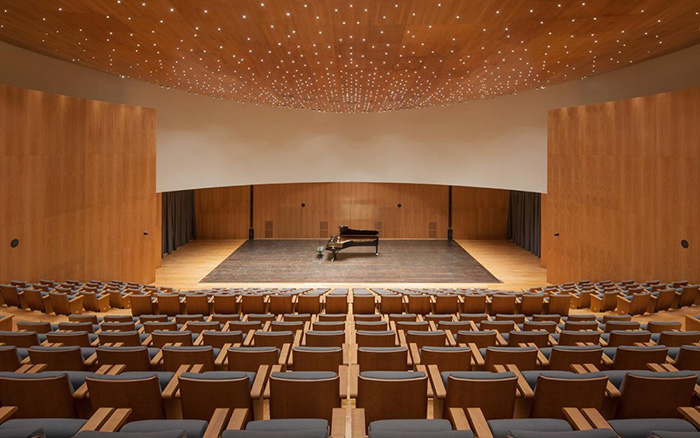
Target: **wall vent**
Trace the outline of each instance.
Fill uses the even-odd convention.
[[[273,238],[273,222],[271,221],[266,221],[265,224],[265,232],[264,234],[265,238]]]
[[[437,222],[429,222],[429,238],[437,238]]]
[[[328,236],[328,222],[326,221],[321,221],[320,223],[319,236],[321,238],[327,238]]]

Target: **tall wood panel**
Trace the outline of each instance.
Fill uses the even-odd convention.
[[[197,239],[247,239],[250,221],[250,186],[235,186],[195,190],[195,212],[197,232]]]
[[[505,239],[509,201],[509,190],[504,190],[454,186],[453,191],[453,234],[455,239]]]
[[[302,183],[254,186],[254,225],[256,238],[325,238],[333,234],[342,223],[354,228],[379,229],[382,237],[389,238],[445,239],[447,235],[449,203],[448,187],[435,185],[379,183]],[[453,192],[453,228],[455,238],[476,239],[504,239],[508,205],[508,191],[476,188],[454,187]],[[249,186],[195,190],[198,238],[247,238],[249,223]]]
[[[549,112],[548,153],[548,191],[544,223],[544,244],[547,254],[548,282],[576,281],[586,278],[591,280],[658,279],[665,281],[683,279],[700,281],[700,100],[700,87],[687,90],[601,104],[556,110]],[[688,240],[688,249],[682,247],[681,240]]]
[[[153,282],[160,252],[160,223],[155,185],[156,110],[74,98],[0,85],[0,223],[0,281],[18,279],[34,281],[40,278],[63,279],[87,279]],[[14,249],[9,245],[14,238],[20,241]]]

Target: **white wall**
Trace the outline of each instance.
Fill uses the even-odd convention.
[[[264,183],[350,181],[427,183],[499,188],[546,192],[546,159],[547,109],[594,103],[674,90],[700,85],[700,45],[670,55],[588,79],[495,99],[441,107],[377,114],[329,114],[234,103],[162,88],[134,80],[120,78],[0,43],[0,83],[73,96],[156,108],[158,112],[157,191]]]

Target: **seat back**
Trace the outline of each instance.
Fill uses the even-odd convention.
[[[219,314],[232,314],[238,314],[238,304],[237,299],[239,298],[235,295],[223,294],[213,294],[213,309],[214,313]]]
[[[573,346],[556,346],[552,348],[549,360],[549,369],[560,371],[572,371],[571,366],[575,364],[592,364],[599,367],[602,361],[603,351],[602,347],[598,346],[583,347]]]
[[[158,331],[160,330],[151,332],[152,342],[152,347],[161,348],[168,344],[173,344],[178,343],[184,346],[193,346],[192,333],[188,331],[181,332],[179,331]]]
[[[682,287],[681,292],[679,298],[678,307],[692,306],[695,302],[698,294],[699,289],[698,285],[694,285],[690,286],[686,286]]]
[[[467,371],[471,370],[471,362],[472,358],[471,349],[464,347],[447,347],[437,348],[428,346],[421,349],[420,354],[421,363],[425,365],[437,365],[438,369],[442,371]]]
[[[17,325],[17,330],[22,331],[30,331],[38,333],[45,334],[52,331],[51,323],[47,322],[23,321],[19,321],[15,324]]]
[[[668,348],[664,346],[645,347],[627,346],[621,346],[616,349],[613,364],[613,369],[618,370],[643,370],[647,369],[647,364],[661,364],[666,362],[666,357],[668,353]]]
[[[515,322],[506,320],[502,320],[500,321],[482,321],[479,325],[479,329],[483,331],[490,330],[495,330],[502,334],[508,333],[516,328]]]
[[[676,360],[675,367],[681,370],[691,370],[696,371],[700,370],[700,348],[695,346],[682,346],[679,350]]]
[[[155,307],[151,295],[131,295],[129,298],[131,308],[131,312],[133,316],[147,315],[151,315],[155,314]]]
[[[549,331],[539,330],[537,331],[511,331],[508,338],[508,346],[513,347],[521,346],[519,344],[534,344],[540,348],[548,347],[550,334]]]
[[[517,376],[513,373],[468,372],[448,376],[446,385],[447,393],[444,404],[445,413],[451,408],[480,408],[486,420],[512,418],[515,404],[517,383]]]
[[[99,365],[114,365],[121,364],[126,367],[124,372],[149,371],[151,370],[148,348],[144,346],[128,347],[107,347],[99,346],[96,350],[97,357]]]
[[[253,342],[255,346],[273,346],[277,348],[281,349],[284,344],[292,344],[294,340],[294,333],[290,331],[267,332],[258,330],[254,334]]]
[[[288,321],[272,321],[270,325],[270,330],[273,332],[291,331],[294,332],[305,329],[304,328],[305,323],[301,321]]]
[[[358,347],[357,356],[360,371],[406,371],[408,367],[408,349],[405,347],[397,347],[391,346],[389,347]]]
[[[46,347],[36,346],[29,348],[29,356],[32,363],[37,364],[43,364],[47,365],[46,371],[84,371],[85,369],[81,348],[77,346],[71,347]]]
[[[457,314],[459,311],[459,297],[456,295],[438,294],[435,298],[435,312],[438,314]]]
[[[252,374],[240,372],[209,372],[201,374],[185,373],[179,376],[179,389],[183,418],[209,421],[217,408],[226,408],[230,409],[243,408],[252,409],[252,402],[250,391]]]
[[[492,300],[491,305],[491,315],[502,314],[515,314],[516,299],[516,295],[496,294],[491,297]]]
[[[522,371],[529,370],[533,370],[537,368],[537,359],[538,349],[534,347],[487,347],[484,359],[484,369],[488,371],[495,371],[495,365],[507,365],[511,364],[516,365],[518,369]]]
[[[213,331],[217,331],[221,330],[221,324],[215,321],[192,321],[187,323],[187,330],[197,334],[207,330]]]
[[[387,331],[389,327],[388,323],[385,321],[355,321],[354,326],[355,324],[355,330],[360,331]]]
[[[682,321],[649,321],[646,326],[646,330],[652,333],[661,333],[667,331],[674,331],[672,330],[680,331],[682,328]]]
[[[354,295],[352,303],[353,309],[353,314],[375,314],[375,295]]]
[[[84,331],[73,331],[69,332],[51,332],[46,335],[48,343],[55,343],[62,344],[68,346],[76,346],[83,347],[87,348],[91,346],[91,341],[88,333]]]
[[[373,331],[357,330],[355,337],[358,347],[392,347],[396,345],[396,333],[393,331]]]
[[[125,346],[141,346],[141,339],[137,331],[125,332],[111,332],[108,331],[104,332],[100,332],[98,335],[100,345],[109,344],[121,343]]]
[[[615,418],[619,419],[634,418],[680,418],[679,407],[690,406],[693,395],[697,377],[695,373],[685,371],[666,373],[656,373],[639,371],[627,373],[622,388],[622,393],[618,403]]]
[[[358,388],[357,407],[365,409],[365,427],[373,421],[391,419],[427,419],[427,399],[428,377],[422,372],[389,372],[375,371],[373,372],[361,372],[359,376]]]
[[[431,297],[428,295],[409,295],[408,300],[408,309],[409,313],[413,313],[423,315],[430,313],[431,309]]]
[[[625,346],[633,345],[636,343],[645,343],[650,341],[651,337],[651,333],[647,331],[641,331],[616,330],[609,333],[608,347]]]
[[[233,344],[242,343],[244,339],[242,331],[216,331],[206,330],[201,333],[202,335],[203,344],[211,346],[215,348],[222,348],[226,344]]]
[[[594,330],[592,331],[598,330],[599,325],[597,321],[577,321],[567,320],[564,325],[564,330],[571,331],[590,330]]]
[[[486,331],[459,331],[457,334],[457,343],[462,344],[475,344],[479,348],[484,348],[497,345],[497,332],[494,330],[488,330]]]
[[[674,301],[676,297],[676,290],[668,288],[659,291],[656,297],[654,307],[654,311],[661,311],[670,309],[673,305]]]
[[[134,321],[119,322],[115,322],[117,321],[111,322],[107,321],[102,323],[100,327],[102,331],[128,332],[132,332],[137,330]]]
[[[20,296],[20,291],[18,286],[4,284],[0,286],[0,295],[2,295],[3,301],[7,306],[12,306],[20,308],[22,306]]]
[[[174,316],[182,313],[181,304],[179,295],[175,294],[157,293],[159,294],[155,294],[159,313],[170,316]]]
[[[23,295],[28,308],[31,310],[44,312],[45,310],[44,296],[45,292],[35,289],[30,289],[23,290]]]
[[[463,296],[462,312],[468,314],[480,314],[486,312],[486,307],[487,299],[485,294],[468,294]]]
[[[67,375],[51,376],[43,376],[39,374],[27,374],[3,373],[0,377],[0,403],[4,406],[16,406],[19,410],[14,414],[14,418],[77,418],[77,413],[73,398],[73,392]]]
[[[64,293],[49,292],[49,297],[53,310],[56,315],[69,315],[72,313],[70,304],[69,303],[68,295]]]
[[[40,344],[37,333],[33,331],[12,332],[10,331],[0,331],[0,343],[7,345],[11,345],[15,346],[19,348],[28,348]]]
[[[525,321],[523,324],[523,331],[535,331],[542,330],[546,331],[551,334],[556,333],[557,329],[557,323],[552,321]]]
[[[403,296],[396,294],[394,295],[383,295],[381,296],[379,305],[380,313],[385,314],[399,314],[403,312]]]
[[[164,346],[161,351],[163,356],[164,368],[166,371],[175,372],[183,365],[192,365],[199,364],[203,366],[202,371],[214,371],[215,365],[214,349],[210,346],[190,346],[186,347],[168,346]]]
[[[133,409],[128,421],[136,421],[158,419],[165,419],[165,409],[161,393],[161,388],[157,376],[139,377],[130,378],[128,375],[108,376],[97,375],[86,377],[86,381],[92,408],[96,410],[103,407],[116,408],[128,408]]]
[[[147,321],[143,323],[143,329],[144,333],[151,333],[155,331],[178,331],[178,326],[175,321],[162,322],[158,321]]]
[[[15,346],[0,346],[0,372],[13,372],[18,369],[21,365],[21,359]]]
[[[563,408],[567,407],[578,408],[588,408],[601,409],[605,396],[605,392],[608,381],[608,377],[604,375],[595,375],[575,374],[571,372],[542,373],[537,379],[530,415],[531,418],[553,418],[566,419]]]
[[[257,372],[261,365],[277,365],[280,359],[280,350],[275,347],[234,347],[228,349],[227,355],[228,359],[228,371],[240,371]]]
[[[565,293],[561,294],[553,294],[549,296],[547,308],[547,312],[551,314],[557,314],[561,316],[568,316],[571,302],[572,295]]]
[[[437,347],[444,346],[447,344],[446,332],[441,330],[435,331],[418,331],[408,330],[405,335],[406,337],[406,341],[411,344],[416,344],[420,348],[427,346],[433,346]]]
[[[291,418],[320,418],[332,422],[332,409],[341,407],[340,390],[340,380],[337,372],[298,372],[288,373],[271,373],[270,378],[270,419]],[[314,396],[309,397],[310,393]]]
[[[79,331],[89,333],[94,333],[94,325],[90,322],[58,322],[58,329],[64,331],[75,331],[75,332]]]
[[[346,335],[344,331],[309,331],[305,333],[305,345],[313,347],[340,347],[345,343]]]
[[[202,294],[189,294],[185,296],[185,307],[188,314],[197,314],[208,315],[210,314],[209,305],[209,296]]]
[[[520,313],[529,316],[536,314],[542,313],[544,302],[545,294],[524,294],[521,299]]]
[[[298,296],[297,309],[297,313],[304,313],[317,314],[321,312],[321,308],[320,295],[302,294]]]
[[[311,347],[297,346],[292,349],[294,371],[329,371],[338,372],[339,367],[343,365],[343,352],[342,348],[336,347]]]
[[[597,331],[572,331],[564,330],[559,335],[558,345],[563,346],[574,346],[580,343],[586,343],[599,344],[600,340],[600,333]]]
[[[664,345],[668,347],[681,347],[679,346],[694,344],[700,342],[700,331],[690,331],[686,332],[674,331],[664,331],[660,333],[657,345]]]
[[[315,331],[344,331],[346,327],[346,323],[343,321],[318,321],[313,323],[312,328]]]
[[[327,295],[325,299],[325,311],[328,313],[347,313],[348,309],[348,295]]]

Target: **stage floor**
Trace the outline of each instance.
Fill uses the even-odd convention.
[[[342,281],[329,277],[317,282],[308,281],[300,282],[275,282],[263,281],[254,283],[233,281],[227,283],[205,282],[204,278],[247,241],[243,240],[194,240],[171,254],[164,257],[161,266],[156,272],[156,285],[175,287],[179,289],[201,289],[215,287],[387,287],[397,286],[394,282],[358,281]],[[493,289],[516,290],[532,287],[546,285],[546,270],[540,266],[540,259],[507,240],[457,240],[458,245],[462,247],[501,282],[464,282],[434,283],[423,280],[401,284],[405,287],[463,287],[488,287]],[[318,240],[309,240],[313,245],[311,256],[315,256],[315,250]],[[383,244],[392,240],[385,239],[380,242],[380,253],[383,253]],[[370,247],[356,250],[372,254]],[[342,262],[343,254],[341,250],[340,259],[337,263]]]
[[[317,252],[318,240],[252,240],[244,243],[203,279],[203,283],[248,283],[271,282],[275,283],[338,282],[376,282],[409,283],[423,282],[438,283],[501,283],[495,277],[456,242],[444,240],[381,240],[379,247],[379,256],[375,255],[375,247],[352,247],[339,252],[335,262],[331,261],[330,253],[324,251],[320,258]]]

